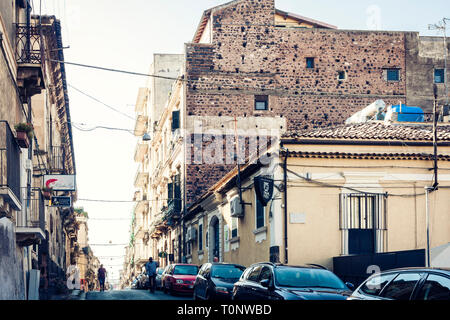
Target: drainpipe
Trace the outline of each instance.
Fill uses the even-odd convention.
[[[289,151],[290,150],[286,149],[286,156],[284,160],[284,167],[283,165],[284,171],[284,224],[285,244],[284,242],[285,250],[285,264],[289,263],[288,262],[288,215],[287,194],[287,189],[288,191],[287,184],[287,163],[289,155]]]

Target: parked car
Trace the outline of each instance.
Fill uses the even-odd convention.
[[[450,269],[438,268],[404,268],[386,271],[372,275],[357,288],[348,300],[446,300],[450,300]]]
[[[181,293],[192,294],[194,285],[195,279],[198,273],[198,266],[190,264],[171,264],[165,272],[163,273],[162,282],[163,289],[165,293],[169,292],[171,294],[177,293]]]
[[[157,268],[156,272],[157,274],[155,280],[155,286],[157,290],[161,289],[162,291],[162,276],[164,272],[167,267],[165,268]]]
[[[245,269],[244,266],[235,264],[217,263],[204,263],[200,269],[194,284],[194,300],[202,299],[203,300],[230,300],[232,294],[234,283],[238,281]]]
[[[340,278],[330,271],[322,268],[313,266],[309,267],[291,266],[279,264],[267,263],[257,263],[246,269],[239,280],[234,285],[232,297],[233,300],[346,300],[352,293],[351,288],[353,287],[350,283],[344,284]]]

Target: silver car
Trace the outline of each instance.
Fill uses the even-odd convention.
[[[165,271],[165,268],[157,268],[156,273],[157,273],[156,277],[155,286],[156,284],[156,289],[162,289],[162,280],[161,282],[163,272]]]

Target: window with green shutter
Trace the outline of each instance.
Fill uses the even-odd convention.
[[[180,112],[179,110],[177,111],[173,111],[172,116],[172,131],[174,131],[180,128]]]

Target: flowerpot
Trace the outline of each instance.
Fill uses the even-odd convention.
[[[16,140],[21,148],[29,148],[29,143],[28,134],[25,132],[18,131],[17,134]]]

